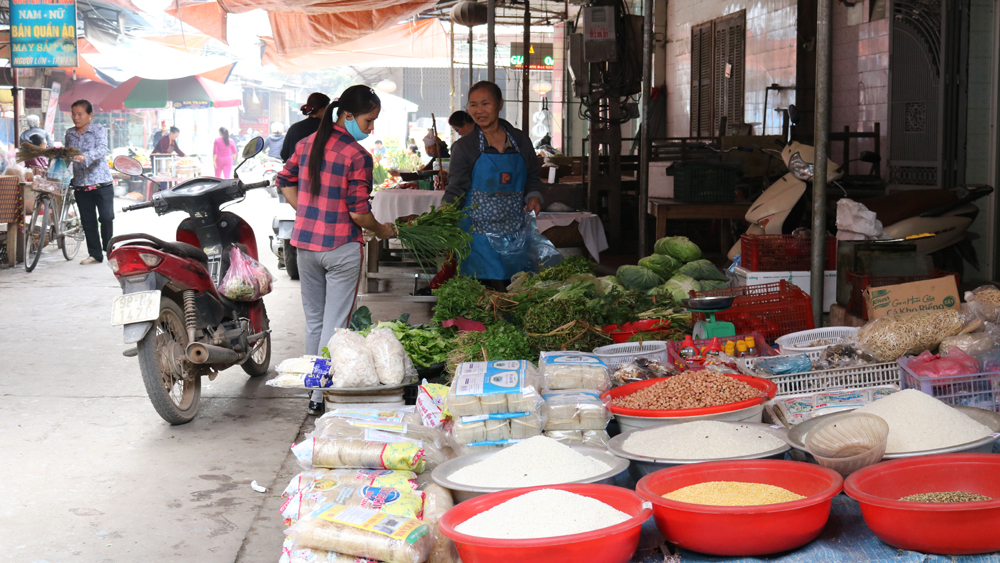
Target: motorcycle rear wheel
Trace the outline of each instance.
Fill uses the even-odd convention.
[[[144,337],[137,344],[140,369],[148,395],[157,413],[166,421],[172,425],[184,424],[194,419],[199,410],[201,391],[201,376],[195,375],[183,376],[193,372],[194,366],[187,361],[184,352],[188,343],[183,311],[173,300],[163,297],[161,301],[160,314]]]
[[[244,371],[252,377],[258,377],[266,374],[269,368],[271,353],[271,336],[269,333],[263,340],[256,343],[254,350],[250,357],[241,366]],[[261,303],[263,317],[262,326],[262,330],[269,330],[269,321],[263,303]]]
[[[282,256],[286,271],[292,280],[299,280],[299,273],[297,265],[297,249],[292,245],[290,240],[282,240]]]

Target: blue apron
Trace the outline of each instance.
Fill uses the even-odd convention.
[[[481,154],[474,165],[470,186],[465,197],[465,206],[471,209],[469,217],[460,226],[472,235],[473,240],[470,255],[461,263],[459,271],[463,275],[478,279],[507,280],[523,268],[515,260],[503,259],[494,247],[496,243],[515,239],[522,229],[524,220],[524,191],[527,175],[527,167],[515,141],[510,137],[517,153],[485,153],[486,144],[485,135],[479,130]],[[490,236],[495,240],[491,244]]]

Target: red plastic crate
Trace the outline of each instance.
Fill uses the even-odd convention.
[[[768,343],[773,343],[778,337],[791,333],[815,328],[810,296],[790,282],[782,280],[775,283],[736,287],[690,293],[695,297],[735,297],[732,308],[715,314],[717,320],[734,323],[736,333],[760,332]],[[706,319],[704,313],[693,313],[693,319],[697,321]]]
[[[868,320],[867,308],[864,302],[863,292],[871,287],[880,287],[940,278],[948,276],[954,276],[957,287],[960,283],[960,275],[953,273],[936,269],[926,275],[896,276],[872,276],[868,274],[860,274],[853,272],[847,272],[847,282],[851,287],[851,295],[848,304],[848,312],[852,315]]]
[[[811,250],[812,238],[795,237],[791,235],[751,235],[743,234],[741,238],[741,265],[749,271],[760,272],[789,271],[806,271],[811,270]],[[832,236],[826,236],[826,270],[836,270],[837,239]]]
[[[753,337],[760,353],[760,357],[766,357],[778,355],[778,352],[767,343],[763,335],[757,332],[751,332],[753,333],[741,334],[731,337],[720,338],[720,341],[723,345],[728,342],[745,339],[747,337]],[[682,342],[672,341],[667,341],[668,360],[674,365],[683,370],[698,370],[703,368],[696,363],[686,364],[679,354]],[[695,347],[700,348],[709,344],[711,340],[694,340]]]

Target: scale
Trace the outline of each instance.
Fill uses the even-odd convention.
[[[734,301],[734,297],[701,297],[684,299],[680,302],[691,312],[704,314],[706,319],[695,323],[692,333],[693,338],[697,340],[707,340],[715,337],[724,338],[736,336],[735,326],[731,322],[716,321],[716,314],[729,309]]]

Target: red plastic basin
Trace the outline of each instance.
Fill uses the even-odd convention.
[[[1000,550],[1000,458],[998,454],[959,454],[955,453],[907,458],[875,464],[850,475],[845,484],[846,493],[859,502],[865,522],[875,535],[885,543],[898,548],[934,554],[955,555],[987,553]],[[997,500],[968,503],[916,503],[896,500],[913,493],[962,491],[984,495]]]
[[[829,518],[832,498],[842,490],[843,480],[839,474],[821,466],[798,462],[774,460],[747,460],[700,463],[672,467],[649,474],[638,482],[636,491],[643,499],[652,502],[656,525],[667,540],[683,548],[707,554],[725,556],[752,556],[782,552],[802,546],[817,537]],[[781,487],[808,498],[790,502],[770,505],[734,507],[700,505],[669,500],[661,495],[689,486],[710,481],[731,481],[767,484]]]
[[[735,374],[723,374],[748,384],[761,391],[761,396],[746,400],[719,406],[687,409],[661,410],[633,409],[620,407],[610,404],[611,400],[626,396],[668,379],[667,377],[652,379],[630,383],[610,390],[602,394],[602,399],[609,403],[609,409],[615,414],[638,417],[680,417],[697,416],[729,412],[756,406],[775,396],[777,387],[774,383],[768,380],[751,376]]]
[[[606,485],[584,484],[567,484],[516,489],[483,495],[461,503],[446,512],[440,521],[440,528],[443,534],[454,541],[463,563],[551,563],[557,561],[599,563],[628,563],[637,549],[642,524],[648,519],[652,512],[635,493],[627,489]],[[508,500],[538,489],[557,489],[597,499],[633,517],[628,521],[595,531],[572,535],[520,540],[508,540],[471,536],[457,532],[455,527],[472,517]]]

